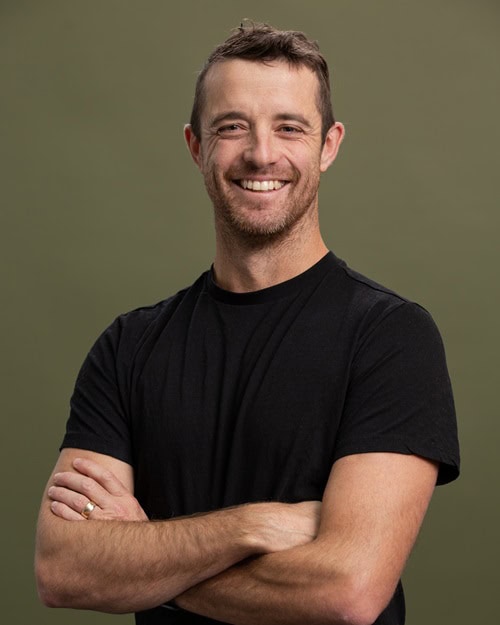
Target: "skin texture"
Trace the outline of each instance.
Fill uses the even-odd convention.
[[[203,174],[208,193],[214,206],[217,220],[229,230],[231,237],[248,235],[249,240],[256,239],[267,244],[276,237],[286,235],[308,214],[317,208],[317,194],[320,172],[326,170],[331,160],[331,134],[323,153],[321,142],[321,119],[315,102],[308,95],[316,89],[316,77],[305,67],[290,69],[282,61],[267,65],[240,60],[221,62],[211,70],[206,79],[207,105],[203,113],[201,144],[193,145],[193,153]],[[283,189],[259,193],[241,188],[235,181],[243,179],[286,181]],[[222,93],[221,97],[214,98],[213,93]]]
[[[319,518],[320,505],[309,502],[298,512],[303,513],[302,534],[283,523],[284,516],[275,516],[268,528],[267,541],[279,546],[279,550],[246,560],[206,579],[177,596],[176,603],[185,609],[226,622],[244,625],[262,621],[269,624],[336,623],[371,624],[390,600],[416,537],[434,488],[437,472],[436,464],[418,457],[387,453],[370,453],[345,457],[335,462],[325,493]],[[52,512],[63,519],[74,520],[73,526],[97,527],[101,536],[106,528],[98,521],[116,519],[133,521],[145,516],[134,497],[97,464],[79,461],[72,465],[84,474],[64,472],[54,476],[55,487],[49,488]],[[79,512],[89,499],[99,504],[86,522]],[[210,536],[211,515],[204,515],[209,524],[203,530],[203,540],[216,540],[217,532]],[[186,543],[178,551],[182,562],[189,551]],[[191,553],[192,561],[202,557],[201,543],[195,546],[201,553]],[[143,555],[141,544],[135,551],[140,559]],[[256,521],[263,510],[254,507]],[[78,548],[73,557],[80,556]],[[172,537],[179,540],[183,535]]]
[[[38,522],[35,567],[39,593],[44,603],[52,607],[71,607],[113,612],[137,611],[157,606],[197,583],[248,557],[293,547],[310,541],[317,534],[319,502],[305,502],[293,505],[274,503],[255,504],[227,509],[208,514],[161,522],[149,522],[132,493],[132,467],[111,457],[81,450],[65,449],[61,454],[43,499]],[[80,512],[89,500],[101,504],[90,513],[91,523],[85,521]]]
[[[321,505],[313,501],[291,506],[277,503],[257,504],[161,522],[148,522],[133,494],[133,468],[115,459],[82,450],[64,449],[43,498],[37,533],[36,570],[40,595],[48,605],[86,608],[113,612],[143,610],[175,597],[180,607],[236,625],[292,623],[370,625],[389,602],[420,527],[436,481],[437,465],[416,456],[374,452],[342,458],[335,462]],[[320,177],[335,159],[344,134],[343,124],[335,123],[321,143],[321,117],[316,104],[317,78],[306,68],[294,68],[282,62],[263,63],[235,60],[218,63],[207,74],[205,107],[202,113],[200,139],[186,126],[185,136],[190,153],[202,174],[214,207],[216,238],[215,275],[218,285],[238,293],[269,287],[306,271],[326,253],[318,222],[318,189]],[[278,190],[259,192],[241,188],[240,180],[284,182]],[[89,499],[98,504],[86,522],[80,513]],[[75,461],[78,457],[93,460],[96,464]]]
[[[295,68],[279,61],[266,64],[240,60],[218,62],[206,76],[206,105],[201,118],[201,141],[186,125],[185,136],[192,157],[202,173],[208,193],[214,206],[216,240],[215,275],[220,286],[233,291],[245,291],[266,288],[302,273],[320,259],[327,251],[319,230],[318,215],[318,191],[320,175],[329,168],[336,156],[344,135],[344,126],[337,121],[329,131],[323,144],[321,138],[321,118],[315,94],[318,88],[316,76],[306,67]],[[286,182],[279,190],[255,192],[241,188],[239,181],[245,179],[254,181],[275,180]]]
[[[393,454],[377,453],[346,457],[335,463],[323,499],[321,522],[318,536],[308,544],[277,554],[270,554],[235,567],[189,590],[177,599],[178,605],[186,609],[230,623],[249,625],[258,622],[269,624],[299,624],[349,623],[360,625],[371,625],[386,606],[391,598],[415,540],[435,484],[437,469],[433,463],[418,457]]]

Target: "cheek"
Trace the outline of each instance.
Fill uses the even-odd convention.
[[[308,172],[316,170],[319,171],[321,163],[321,151],[315,146],[311,146],[304,144],[299,145],[295,145],[284,152],[285,157],[299,172]]]
[[[203,166],[205,171],[216,172],[225,170],[230,162],[230,159],[228,155],[227,150],[221,149],[219,145],[215,145],[208,149],[205,153],[203,161]]]
[[[320,175],[320,166],[317,158],[311,159],[303,158],[305,159],[296,159],[292,162],[296,170],[301,177],[308,180],[315,178]]]

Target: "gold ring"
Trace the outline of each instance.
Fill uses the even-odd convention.
[[[89,501],[81,511],[81,515],[87,520],[92,511],[95,509],[96,505],[91,501]]]

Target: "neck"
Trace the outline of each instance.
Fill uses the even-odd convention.
[[[282,240],[268,241],[259,245],[256,241],[249,241],[245,239],[225,236],[220,231],[216,233],[216,255],[214,263],[215,282],[222,288],[234,292],[250,292],[270,287],[290,279],[302,273],[314,265],[326,254],[328,250],[318,229],[306,236],[303,231],[300,237],[288,236]]]

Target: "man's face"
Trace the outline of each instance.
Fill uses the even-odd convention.
[[[257,239],[270,238],[287,233],[310,216],[316,216],[320,175],[333,161],[342,138],[343,128],[337,123],[331,130],[323,147],[321,139],[321,116],[317,106],[318,80],[308,67],[292,67],[284,61],[265,63],[235,59],[218,63],[211,68],[206,76],[204,105],[201,118],[201,141],[197,140],[188,127],[185,135],[193,157],[203,173],[206,187],[215,209],[216,223],[227,232]]]

